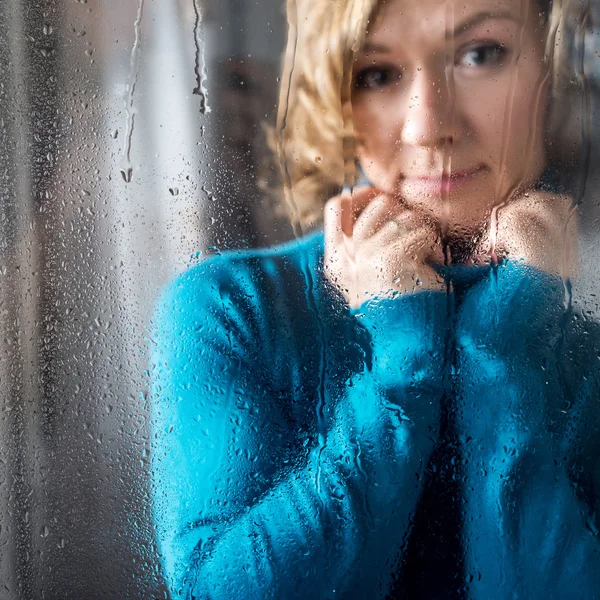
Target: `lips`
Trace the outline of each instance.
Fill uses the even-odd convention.
[[[449,177],[441,174],[431,175],[416,175],[410,174],[406,175],[401,179],[400,184],[401,189],[404,193],[411,194],[439,195],[444,193],[456,191],[470,183],[483,173],[487,169],[482,165],[468,169],[465,169],[452,172]]]

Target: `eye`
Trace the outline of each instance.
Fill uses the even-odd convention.
[[[501,66],[505,61],[508,54],[507,48],[502,44],[494,44],[481,44],[476,46],[472,46],[462,53],[458,62],[458,66],[466,68],[484,68]]]
[[[396,83],[401,79],[402,75],[401,71],[395,67],[391,66],[371,66],[358,71],[354,78],[354,88],[364,90],[374,90],[383,88],[392,84]]]

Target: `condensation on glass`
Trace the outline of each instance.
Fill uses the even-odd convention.
[[[0,393],[2,398],[0,492],[1,598],[165,598],[151,514],[149,470],[151,408],[148,377],[149,320],[159,288],[210,248],[237,247],[285,237],[288,230],[273,219],[263,219],[254,171],[266,152],[261,123],[273,121],[285,18],[278,3],[249,4],[245,2],[68,0],[24,2],[11,0],[0,5],[0,129]]]
[[[485,598],[493,563],[507,555],[505,590],[521,589],[511,578],[514,545],[482,549],[481,539],[496,539],[498,522],[516,528],[540,505],[537,533],[555,524],[571,558],[581,552],[581,586],[593,581],[593,544],[598,540],[596,515],[582,499],[594,496],[596,473],[588,470],[596,438],[593,410],[568,436],[551,428],[571,423],[565,415],[591,409],[598,348],[598,95],[600,82],[600,5],[597,0],[572,0],[558,35],[568,57],[566,85],[571,87],[562,136],[571,176],[567,190],[549,176],[532,194],[563,195],[578,224],[560,275],[531,287],[506,282],[503,248],[494,246],[503,208],[489,213],[495,233],[484,241],[495,251],[489,293],[472,296],[471,257],[480,240],[460,238],[447,218],[471,167],[497,168],[498,181],[511,161],[509,141],[479,146],[481,164],[467,164],[475,150],[461,154],[461,144],[476,134],[461,73],[482,60],[511,62],[502,46],[453,58],[463,48],[447,34],[441,54],[443,77],[422,84],[445,101],[437,110],[465,139],[447,133],[428,142],[429,167],[440,169],[443,214],[434,244],[441,251],[432,282],[417,268],[409,292],[383,297],[376,288],[383,258],[372,257],[371,272],[360,271],[360,246],[347,229],[331,228],[350,260],[336,288],[330,238],[321,236],[324,200],[339,194],[350,219],[351,186],[365,203],[365,185],[381,185],[391,162],[373,167],[383,150],[358,163],[351,116],[360,134],[401,154],[409,144],[421,148],[423,131],[410,141],[398,138],[399,107],[419,111],[421,92],[399,90],[440,67],[435,61],[417,67],[418,46],[405,49],[404,59],[376,48],[363,55],[365,21],[368,34],[406,0],[386,1],[386,8],[364,21],[372,3],[328,0],[8,0],[0,3],[0,598],[371,597],[419,592],[424,577],[408,578],[401,564],[440,579],[457,597]],[[536,136],[535,111],[515,114],[513,104],[541,83],[507,75],[503,113],[489,113],[489,121],[524,119],[523,139]],[[566,402],[555,408],[535,405],[552,435],[545,438],[514,415],[525,414],[545,394],[541,371]],[[510,512],[485,521],[485,493],[510,489],[511,481],[531,482],[521,506],[518,497],[505,499]],[[446,26],[460,22],[465,3],[426,1]],[[520,16],[516,40],[538,0],[504,3]],[[416,231],[415,222],[385,218],[400,236]],[[500,373],[498,356],[512,347],[517,357]],[[533,458],[514,471],[509,466],[538,443]],[[417,187],[435,189],[426,172],[413,173]],[[349,308],[351,293],[375,299]],[[469,330],[471,314],[493,315]],[[443,548],[430,564],[423,556],[438,544]],[[415,71],[409,77],[397,66],[413,60]],[[562,473],[550,487],[540,472]],[[468,415],[464,408],[483,398],[488,402]],[[494,418],[515,426],[499,435]],[[523,245],[534,245],[536,219]],[[345,18],[346,29],[319,12]],[[542,508],[564,506],[566,518]]]

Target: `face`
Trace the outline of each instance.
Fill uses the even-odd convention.
[[[371,22],[365,45],[354,67],[352,105],[359,161],[373,186],[399,197],[410,207],[421,210],[448,224],[449,231],[472,232],[488,221],[492,208],[535,183],[545,166],[544,139],[544,114],[546,109],[549,72],[543,58],[547,31],[534,0],[466,0],[459,2],[440,0],[389,0],[381,5],[375,20]]]

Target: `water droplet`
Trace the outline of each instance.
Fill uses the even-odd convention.
[[[172,188],[169,188],[169,192],[170,192],[172,196],[178,196],[179,194],[179,189],[176,187]]]
[[[121,175],[123,179],[126,183],[130,183],[132,180],[133,168],[131,167],[126,168],[128,169],[121,169]]]

